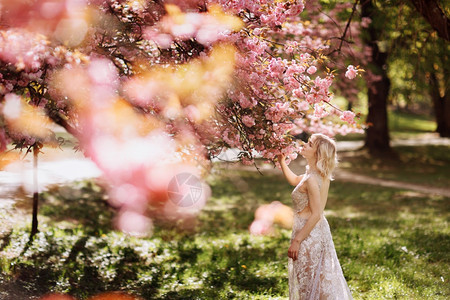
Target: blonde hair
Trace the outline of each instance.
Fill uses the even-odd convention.
[[[317,146],[315,154],[316,162],[316,167],[322,176],[331,180],[333,180],[332,173],[336,166],[338,162],[337,155],[337,149],[335,141],[331,138],[323,134],[318,133],[311,136],[313,145]]]

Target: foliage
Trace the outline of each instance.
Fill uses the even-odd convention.
[[[381,51],[389,54],[386,67],[391,84],[389,98],[390,102],[400,108],[404,108],[427,114],[431,113],[433,105],[430,98],[430,89],[438,88],[441,95],[445,94],[445,88],[448,84],[449,77],[448,62],[449,45],[447,41],[441,39],[413,5],[411,1],[396,0],[387,2],[373,1],[376,10],[374,14],[378,17],[372,19],[375,23],[374,25],[379,35],[378,45]],[[438,87],[430,86],[430,77],[433,72],[436,76],[438,81]]]

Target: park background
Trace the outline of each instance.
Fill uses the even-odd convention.
[[[251,235],[249,229],[258,208],[276,201],[290,206],[292,188],[284,179],[279,169],[257,158],[251,166],[229,161],[230,153],[214,160],[206,179],[212,194],[205,206],[195,218],[176,221],[152,214],[153,226],[149,237],[134,237],[121,232],[113,224],[118,210],[109,204],[104,181],[89,177],[98,177],[99,170],[79,152],[74,151],[77,140],[60,127],[55,127],[55,134],[64,140],[60,148],[42,147],[38,164],[39,196],[39,230],[30,239],[33,192],[31,188],[33,158],[30,154],[23,159],[22,172],[7,167],[9,157],[2,157],[1,190],[0,299],[37,299],[50,293],[66,294],[81,300],[106,292],[118,291],[144,299],[284,299],[288,297],[287,264],[290,230],[276,224],[269,235]],[[378,131],[337,136],[340,164],[331,187],[325,214],[330,224],[338,256],[348,283],[355,299],[446,299],[450,296],[448,267],[449,261],[450,147],[448,117],[448,72],[449,38],[426,18],[421,1],[373,1],[380,17],[373,25],[374,39],[383,39],[377,45],[385,55],[379,66],[388,82],[385,98],[378,93],[373,94],[362,82],[356,98],[351,102],[341,96],[335,97],[335,104],[360,112],[360,121],[372,114],[372,130]],[[298,175],[304,171],[304,161],[299,157],[289,164]],[[448,24],[448,1],[429,1],[440,7]],[[109,294],[110,299],[118,299],[120,294]]]

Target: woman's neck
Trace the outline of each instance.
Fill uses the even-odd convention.
[[[318,171],[316,166],[316,162],[314,158],[314,160],[312,159],[306,159],[308,165],[310,169],[310,170],[314,171]]]

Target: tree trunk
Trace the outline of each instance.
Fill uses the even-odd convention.
[[[437,126],[436,131],[439,133],[440,137],[450,137],[450,103],[448,99],[448,94],[446,89],[443,96],[440,95],[439,88],[439,84],[435,73],[431,71],[429,80],[430,84],[429,86],[430,88],[430,95],[432,99],[434,107]]]
[[[377,44],[379,31],[375,27],[376,20],[374,20],[369,26],[367,30],[366,44],[370,47],[372,59],[369,69],[374,75],[381,76],[381,79],[374,81],[369,79],[367,82],[368,90],[368,114],[367,118],[368,128],[366,132],[365,143],[365,147],[369,149],[370,153],[375,154],[381,154],[393,151],[390,147],[390,140],[388,128],[388,120],[387,109],[388,97],[390,86],[390,81],[387,75],[387,64],[388,53],[381,52]],[[368,17],[375,19],[378,12],[371,1],[365,1],[362,6],[362,17]]]
[[[383,77],[380,81],[373,82],[368,89],[368,115],[366,120],[369,125],[366,132],[365,143],[365,147],[367,147],[371,153],[376,153],[391,152],[390,143],[390,138],[388,128],[387,103],[390,84],[389,78],[384,74]]]
[[[39,148],[37,145],[33,146],[33,182],[33,199],[32,220],[32,226],[30,234],[30,240],[32,240],[34,236],[38,231],[38,202],[39,198],[38,189],[38,181],[37,168],[38,158]]]

